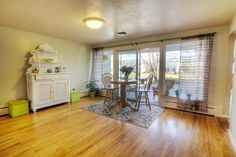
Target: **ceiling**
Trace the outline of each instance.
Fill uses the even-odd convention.
[[[0,0],[0,25],[52,36],[72,40],[90,44],[96,44],[136,38],[153,35],[155,35],[201,28],[224,25],[229,23],[236,10],[236,0]],[[83,23],[83,19],[90,16],[101,17],[106,21],[103,27],[97,30],[91,30]],[[120,37],[115,34],[119,31],[126,31],[129,35],[124,37]]]

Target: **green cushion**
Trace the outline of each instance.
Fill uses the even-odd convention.
[[[30,113],[29,112],[29,105],[27,100],[13,100],[8,102],[9,109],[9,113],[11,117],[14,117],[26,114]]]

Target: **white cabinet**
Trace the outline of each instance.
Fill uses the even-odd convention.
[[[27,92],[28,98],[31,102],[31,108],[35,113],[37,109],[54,105],[67,102],[69,103],[70,99],[69,90],[69,78],[68,74],[27,74]]]
[[[70,86],[69,76],[66,72],[66,68],[62,65],[62,55],[53,49],[50,45],[46,44],[42,44],[35,50],[30,51],[32,56],[29,59],[29,63],[32,66],[27,69],[26,77],[27,75],[27,96],[31,103],[31,108],[35,113],[37,109],[54,105],[67,102],[69,103],[70,99],[69,88],[70,90]]]

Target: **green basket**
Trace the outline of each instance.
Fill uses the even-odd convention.
[[[70,101],[71,103],[78,102],[80,99],[79,91],[77,90],[72,90],[70,93]]]
[[[29,112],[29,105],[27,100],[11,100],[13,101],[9,101],[8,104],[9,109],[9,113],[11,117],[16,117],[22,115],[28,114]]]

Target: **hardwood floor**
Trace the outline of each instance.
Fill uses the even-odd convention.
[[[156,156],[161,157],[234,157],[233,151],[230,145],[227,133],[228,125],[226,120],[218,118],[174,110],[166,109],[161,115],[159,119],[155,121],[149,129],[143,128],[122,122],[106,117],[79,109],[83,105],[94,103],[103,99],[99,98],[93,99],[87,98],[83,98],[79,103],[60,105],[38,111],[35,115],[32,113],[28,115],[12,118],[8,116],[0,117],[0,157],[11,156],[20,156],[27,157],[40,156],[45,157],[50,156],[100,156],[104,157],[108,156],[113,157],[119,156],[124,157],[129,157],[133,156],[138,157],[152,157]]]

